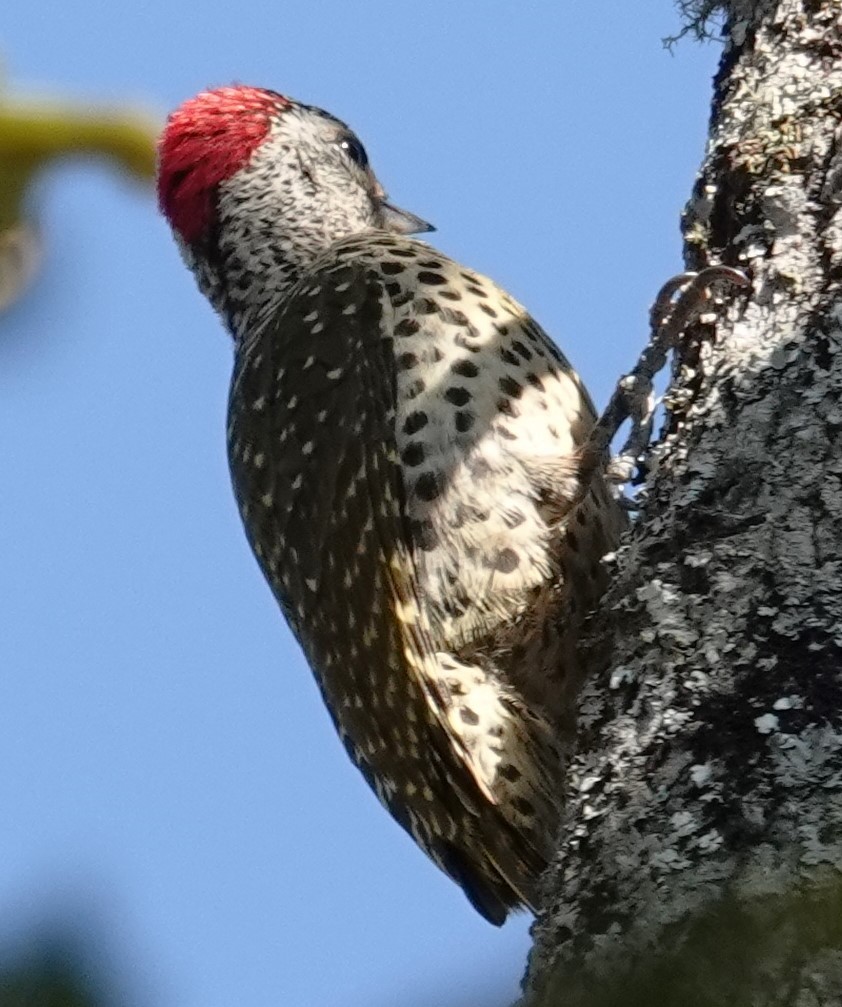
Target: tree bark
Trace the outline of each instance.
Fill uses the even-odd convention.
[[[683,221],[688,269],[723,263],[746,271],[752,289],[730,295],[714,324],[705,316],[687,333],[664,430],[651,451],[640,517],[616,558],[613,584],[591,627],[590,649],[611,654],[609,670],[591,679],[582,695],[580,748],[572,770],[557,859],[546,879],[547,909],[535,925],[535,945],[525,983],[525,1003],[532,1005],[741,1005],[787,1007],[842,1004],[842,296],[842,4],[837,0],[732,0],[724,6],[726,46],[715,82],[709,145]]]

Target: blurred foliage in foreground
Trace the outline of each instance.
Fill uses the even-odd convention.
[[[96,970],[87,963],[85,955],[64,941],[57,940],[36,943],[18,954],[14,960],[7,961],[4,957],[0,964],[0,1007],[113,1007],[112,1002],[105,997],[101,984],[94,974]]]
[[[124,172],[148,184],[154,178],[156,125],[139,112],[111,110],[80,105],[17,100],[9,95],[0,78],[0,312],[20,295],[34,276],[40,259],[37,229],[28,212],[27,194],[39,170],[50,162],[69,156],[101,156],[110,159]]]

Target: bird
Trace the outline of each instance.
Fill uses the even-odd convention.
[[[623,507],[598,466],[584,471],[580,460],[597,412],[578,374],[528,312],[497,284],[415,237],[435,229],[389,201],[359,138],[337,117],[272,90],[238,84],[207,89],[183,102],[168,118],[158,145],[158,201],[186,264],[233,339],[234,363],[228,410],[227,446],[234,493],[251,550],[312,670],[340,739],[382,804],[490,923],[501,925],[512,910],[540,911],[542,874],[550,860],[563,803],[565,762],[575,727],[575,699],[585,670],[575,654],[582,623],[606,587],[605,555],[615,549],[624,525]]]

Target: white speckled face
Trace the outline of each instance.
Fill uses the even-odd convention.
[[[253,156],[250,163],[221,185],[219,195],[220,225],[224,231],[232,227],[248,235],[255,229],[273,237],[281,235],[287,243],[301,241],[304,231],[307,246],[326,246],[344,236],[366,230],[379,224],[378,190],[363,147],[347,126],[317,109],[294,105],[273,122],[269,135]]]
[[[382,226],[377,183],[367,164],[364,148],[343,123],[316,109],[295,105],[273,122],[269,136],[254,153],[249,164],[219,186],[218,275],[221,284],[209,295],[236,334],[250,320],[270,314],[283,295],[315,258],[340,238]]]
[[[233,86],[201,94],[171,115],[160,145],[159,203],[171,224],[184,259],[194,273],[201,290],[216,308],[235,337],[259,327],[278,307],[295,282],[337,241],[377,229],[404,235],[432,229],[426,222],[385,202],[385,194],[370,168],[364,146],[344,123],[320,109],[291,101],[275,92]]]

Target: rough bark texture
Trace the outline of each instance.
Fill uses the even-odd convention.
[[[548,910],[537,924],[524,1001],[531,1005],[659,1004],[800,1007],[842,1003],[842,367],[842,8],[838,0],[735,0],[727,5],[727,42],[715,88],[709,147],[683,222],[689,269],[722,262],[746,270],[752,290],[734,295],[715,325],[699,324],[674,383],[674,410],[650,460],[644,507],[630,540],[617,557],[614,585],[594,627],[594,646],[609,645],[613,663],[606,675],[591,680],[582,699],[582,737],[556,862],[547,879]]]

